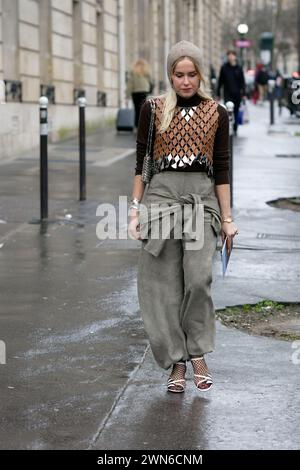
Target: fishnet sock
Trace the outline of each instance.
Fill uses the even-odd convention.
[[[195,375],[199,375],[207,377],[211,381],[203,381],[206,380],[203,378],[205,377],[194,377],[194,382],[198,389],[209,389],[212,385],[212,379],[210,374],[206,363],[204,357],[198,357],[196,358],[191,358],[191,361]],[[200,383],[198,383],[202,381],[204,382]]]
[[[186,364],[184,363],[174,363],[173,366],[172,372],[168,380],[168,389],[182,391],[185,387],[185,382]],[[177,380],[181,380],[179,383],[175,384],[169,384],[170,381],[175,381]]]

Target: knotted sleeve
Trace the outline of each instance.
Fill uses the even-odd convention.
[[[229,161],[230,157],[229,138],[229,119],[227,109],[222,106],[223,105],[218,105],[219,121],[214,143],[213,162],[215,184],[218,185],[225,184],[229,184]]]

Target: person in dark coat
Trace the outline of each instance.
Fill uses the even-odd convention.
[[[219,77],[217,91],[217,100],[220,100],[221,88],[223,88],[224,98],[224,102],[231,101],[234,103],[234,115],[235,119],[234,126],[234,131],[235,135],[237,134],[238,122],[238,115],[240,104],[242,99],[246,99],[245,80],[243,70],[241,66],[237,64],[237,58],[235,50],[229,50],[227,53],[227,57],[228,61],[221,66]]]
[[[269,79],[268,73],[265,68],[263,64],[258,64],[256,73],[255,78],[255,83],[258,89],[259,95],[259,103],[261,103],[262,104],[265,100],[267,96],[268,86],[268,77]]]

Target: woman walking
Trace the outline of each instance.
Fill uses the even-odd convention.
[[[194,373],[194,383],[199,390],[206,391],[211,388],[213,381],[203,355],[213,351],[215,332],[215,313],[210,291],[212,279],[212,262],[219,234],[233,238],[238,232],[231,216],[229,174],[229,126],[227,110],[209,97],[203,90],[204,81],[201,69],[201,53],[198,47],[187,41],[180,41],[171,48],[167,60],[167,71],[171,87],[167,93],[146,102],[142,105],[137,136],[137,155],[130,213],[129,229],[131,236],[142,241],[138,267],[138,295],[141,313],[154,357],[158,365],[166,370],[173,367],[166,387],[169,392],[183,392],[185,388],[186,361],[191,361]],[[149,184],[142,204],[145,186],[141,177],[151,119],[151,103],[155,108],[152,143],[154,167],[154,174]],[[161,222],[163,231],[167,228],[168,237],[149,236],[149,224],[152,234]],[[192,231],[191,222],[196,223],[196,231]],[[172,222],[168,226],[165,222],[168,217]],[[183,218],[178,217],[182,209]],[[191,210],[185,215],[186,208]]]
[[[135,126],[137,129],[138,125],[141,106],[145,100],[147,96],[152,90],[152,83],[150,73],[150,69],[149,65],[145,60],[140,58],[134,64],[128,79],[126,94],[127,92],[127,97],[131,96],[134,104],[135,112]]]

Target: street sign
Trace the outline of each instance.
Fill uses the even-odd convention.
[[[248,48],[252,47],[252,40],[235,40],[235,47],[240,48]]]
[[[260,35],[260,37],[259,46],[261,50],[270,50],[270,52],[273,48],[274,38],[272,33],[268,32],[265,32]]]
[[[271,62],[271,51],[267,50],[261,50],[260,52],[260,56],[261,62],[265,65],[269,65]]]

